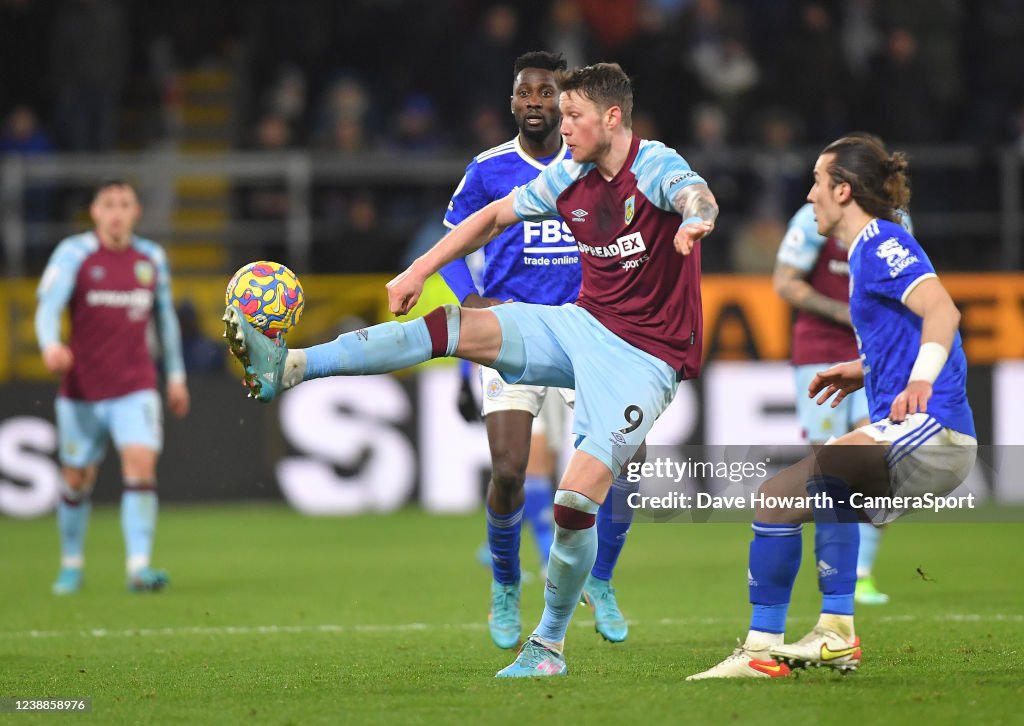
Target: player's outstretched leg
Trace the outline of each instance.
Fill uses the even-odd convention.
[[[163,589],[170,583],[167,571],[151,568],[150,561],[155,533],[158,505],[155,483],[151,481],[127,481],[122,497],[121,514],[122,527],[126,548],[126,585],[130,592],[155,592]]]
[[[860,537],[857,565],[857,579],[855,591],[855,600],[856,604],[875,605],[887,604],[890,599],[888,595],[878,590],[872,575],[873,564],[876,558],[882,534],[882,530],[868,523],[860,523],[859,527]]]
[[[629,494],[639,491],[639,483],[630,483],[624,473],[614,481],[608,495],[598,511],[597,520],[598,547],[595,564],[584,586],[583,600],[594,612],[596,630],[607,642],[622,642],[628,637],[628,624],[618,605],[615,589],[610,585],[614,569],[625,543],[631,525],[633,510],[627,503]]]
[[[73,594],[79,591],[83,583],[84,551],[84,544],[91,508],[90,491],[83,489],[75,490],[64,484],[61,498],[58,503],[57,518],[61,549],[61,566],[57,577],[52,586],[53,593],[59,595]]]
[[[810,477],[807,482],[807,491],[811,496],[820,495],[821,501],[831,502],[831,506],[814,506],[815,532],[815,548],[819,585],[822,595],[822,609],[820,619],[812,631],[795,643],[779,645],[771,648],[771,655],[793,668],[808,667],[827,667],[843,670],[854,670],[859,666],[861,658],[860,642],[854,631],[854,595],[859,532],[856,512],[849,504],[850,490],[845,481],[838,477],[821,474]]]
[[[686,680],[696,680],[726,678],[767,678],[788,676],[790,672],[788,666],[773,659],[769,651],[774,645],[782,645],[786,619],[793,585],[799,569],[802,547],[801,530],[803,525],[770,523],[755,521],[752,526],[755,535],[750,547],[748,566],[748,586],[752,611],[750,628],[745,641],[724,660],[706,671],[689,676]]]
[[[568,490],[558,490],[554,500],[555,536],[549,559],[548,576],[544,593],[545,609],[540,623],[511,665],[498,672],[497,677],[529,677],[565,675],[567,668],[562,654],[564,647],[564,637],[574,610],[579,601],[587,574],[594,564],[597,546],[595,523],[598,504],[584,495]]]
[[[269,402],[283,391],[305,380],[336,375],[365,375],[393,372],[433,358],[454,355],[460,336],[461,309],[455,305],[443,305],[421,318],[404,323],[388,322],[342,335],[335,340],[306,349],[289,351],[281,335],[272,341],[250,325],[236,307],[228,306],[223,317],[226,338],[231,352],[242,364],[245,372],[243,381],[250,389],[250,395],[264,402]]]

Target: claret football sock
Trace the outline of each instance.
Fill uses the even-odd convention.
[[[304,380],[336,375],[363,375],[393,372],[434,358],[453,355],[458,345],[461,311],[457,305],[445,305],[432,311],[422,318],[403,323],[391,321],[341,335],[333,341],[304,349],[306,357]]]
[[[769,524],[755,521],[752,525],[754,536],[749,549],[748,580],[749,595],[752,608],[751,631],[773,634],[785,633],[785,624],[793,586],[800,564],[802,548],[801,524]]]

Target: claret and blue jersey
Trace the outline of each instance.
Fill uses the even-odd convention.
[[[850,309],[863,365],[872,422],[888,418],[892,401],[906,386],[920,347],[922,319],[906,306],[906,300],[918,284],[936,276],[933,266],[917,240],[900,225],[874,218],[856,238],[849,250],[850,276]],[[972,412],[967,399],[966,386],[967,363],[960,335],[957,331],[947,362],[935,382],[927,412],[943,426],[976,438]]]
[[[472,291],[497,299],[552,305],[559,305],[576,300],[580,285],[580,264],[576,242],[568,225],[558,218],[524,222],[509,227],[483,247],[482,290],[478,290],[464,259],[456,260],[439,271],[461,302]],[[568,156],[567,147],[563,144],[558,153],[549,158],[538,160],[526,154],[517,137],[474,157],[450,202],[444,221],[446,227],[453,228],[489,203],[504,198],[514,189],[528,183],[551,164],[559,163]]]
[[[62,381],[60,395],[75,400],[98,401],[156,387],[157,376],[146,333],[151,320],[155,315],[166,374],[170,376],[184,376],[180,332],[171,294],[169,272],[165,253],[157,243],[136,236],[125,250],[114,250],[104,247],[93,231],[64,239],[55,249],[42,276],[37,293],[39,303],[34,324],[41,349],[60,340],[60,318],[65,307],[70,308],[71,338],[69,342],[76,363]]]
[[[678,153],[658,141],[643,140],[634,135],[622,169],[609,181],[603,178],[593,163],[580,164],[570,159],[549,166],[536,180],[518,190],[513,204],[517,216],[530,222],[560,216],[569,223],[580,249],[583,279],[577,304],[587,310],[604,326],[630,344],[669,364],[680,378],[694,378],[700,371],[702,342],[702,315],[700,293],[700,244],[686,257],[675,251],[674,238],[682,222],[672,200],[684,187],[705,182]]]

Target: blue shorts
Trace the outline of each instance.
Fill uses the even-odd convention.
[[[674,398],[678,385],[676,373],[667,363],[631,345],[607,329],[588,312],[575,304],[551,306],[522,303],[509,303],[490,308],[501,324],[503,340],[501,351],[493,367],[499,370],[506,382],[575,389],[576,393],[573,432],[577,435],[576,447],[605,463],[616,477],[633,455],[657,419]]]
[[[834,436],[840,436],[855,429],[861,424],[869,421],[869,411],[866,393],[863,388],[847,396],[838,407],[832,408],[829,401],[822,405],[818,405],[815,398],[809,398],[807,392],[812,380],[817,373],[836,365],[830,363],[801,365],[794,368],[796,388],[796,405],[798,417],[806,438],[812,444],[823,444]]]
[[[128,445],[144,446],[159,452],[162,447],[162,412],[160,396],[157,391],[150,389],[135,392],[119,397],[97,401],[84,401],[58,397],[55,405],[59,442],[59,457],[62,464],[72,467],[81,468],[100,462],[105,454],[108,437],[118,450]]]

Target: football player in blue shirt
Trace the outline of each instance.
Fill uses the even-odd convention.
[[[810,508],[757,508],[749,557],[748,581],[753,613],[747,640],[721,663],[688,679],[785,676],[791,667],[822,666],[848,670],[859,667],[862,649],[854,630],[853,613],[860,517],[888,523],[905,512],[900,501],[880,502],[881,498],[948,494],[965,480],[976,459],[977,443],[973,415],[966,396],[966,360],[958,328],[960,314],[918,241],[898,222],[897,210],[908,208],[907,161],[902,153],[889,154],[876,139],[848,136],[827,145],[814,166],[814,183],[807,199],[813,204],[818,234],[837,239],[848,248],[851,314],[860,357],[817,373],[807,392],[822,405],[831,398],[833,407],[862,387],[866,390],[871,421],[764,483],[759,491],[765,495],[808,496]],[[815,552],[823,604],[820,620],[810,633],[795,643],[784,644],[785,621],[793,584],[800,564],[802,521],[815,521]]]
[[[530,523],[545,567],[553,536],[551,465],[546,466],[547,437],[533,426],[544,406],[574,403],[574,390],[505,383],[495,369],[481,366],[482,405],[492,460],[492,473],[487,492],[487,533],[493,578],[489,622],[491,638],[501,648],[515,648],[520,639],[520,537],[523,517]],[[542,170],[571,156],[559,132],[561,118],[554,72],[567,68],[561,54],[530,52],[515,60],[511,108],[519,132],[515,138],[475,156],[450,201],[444,222],[451,230],[472,214],[533,180]],[[463,257],[439,270],[464,308],[484,308],[510,301],[560,306],[577,300],[581,278],[579,253],[568,223],[558,218],[523,222],[509,226],[483,247],[482,296]],[[584,587],[584,598],[595,611],[595,628],[607,640],[620,643],[628,636],[628,626],[619,608],[610,580],[629,528],[632,509],[624,505],[625,498],[638,487],[620,475],[597,515],[598,558]],[[544,403],[551,394],[561,400]]]

